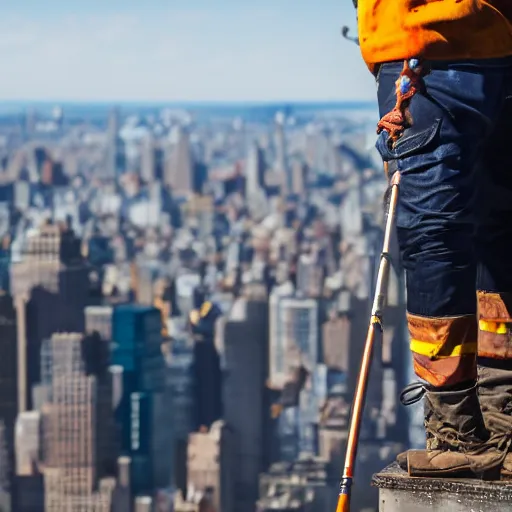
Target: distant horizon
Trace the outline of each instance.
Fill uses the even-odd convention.
[[[365,99],[298,99],[242,100],[210,100],[206,99],[202,100],[164,100],[134,99],[130,100],[100,99],[66,99],[62,100],[56,99],[0,99],[0,106],[5,105],[28,106],[35,105],[50,105],[54,106],[73,105],[108,105],[119,106],[123,105],[160,106],[186,105],[201,106],[261,106],[284,105],[345,105],[349,106],[356,105],[364,105],[373,106],[377,104],[377,100]]]
[[[291,0],[248,2],[225,0],[221,3],[204,0],[153,0],[146,2],[131,0],[76,0],[72,2],[19,0],[4,7],[0,21],[0,42],[3,78],[0,82],[0,97],[13,100],[78,101],[140,100],[201,102],[233,100],[246,102],[250,99],[275,102],[312,99],[316,101],[371,100],[375,95],[375,80],[363,60],[359,46],[343,38],[341,31],[345,24],[356,32],[356,12],[351,1],[326,0],[320,5],[313,0],[298,2]]]

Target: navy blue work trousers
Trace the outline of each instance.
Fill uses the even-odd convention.
[[[423,79],[424,91],[412,97],[409,109],[413,121],[396,144],[390,145],[387,132],[380,133],[376,146],[391,173],[399,171],[401,175],[397,213],[397,233],[402,261],[406,274],[408,311],[413,314],[431,317],[443,317],[476,313],[476,290],[502,292],[512,292],[512,58],[489,60],[427,63]],[[382,116],[391,111],[396,103],[395,83],[403,67],[403,62],[381,64],[377,74],[379,111]]]

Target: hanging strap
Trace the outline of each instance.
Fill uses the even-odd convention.
[[[420,401],[423,397],[426,391],[425,385],[421,382],[415,382],[406,386],[403,390],[400,395],[400,400],[403,405],[406,406],[412,405]]]

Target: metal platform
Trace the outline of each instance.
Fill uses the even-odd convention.
[[[395,462],[381,472],[374,475],[371,484],[379,488],[379,512],[512,512],[512,482],[490,482],[472,479],[442,479],[416,478],[410,477]]]

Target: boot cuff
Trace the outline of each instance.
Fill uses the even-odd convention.
[[[476,379],[477,324],[475,315],[465,315],[453,317],[422,317],[408,313],[407,317],[410,336],[410,347],[413,354],[415,373],[434,387],[449,386]]]
[[[501,293],[477,291],[478,303],[479,344],[478,353],[480,357],[498,359],[507,359],[512,358],[512,293]]]
[[[484,319],[490,322],[512,322],[512,293],[500,292],[502,293],[478,291],[477,293],[478,303],[478,312],[479,320]]]

